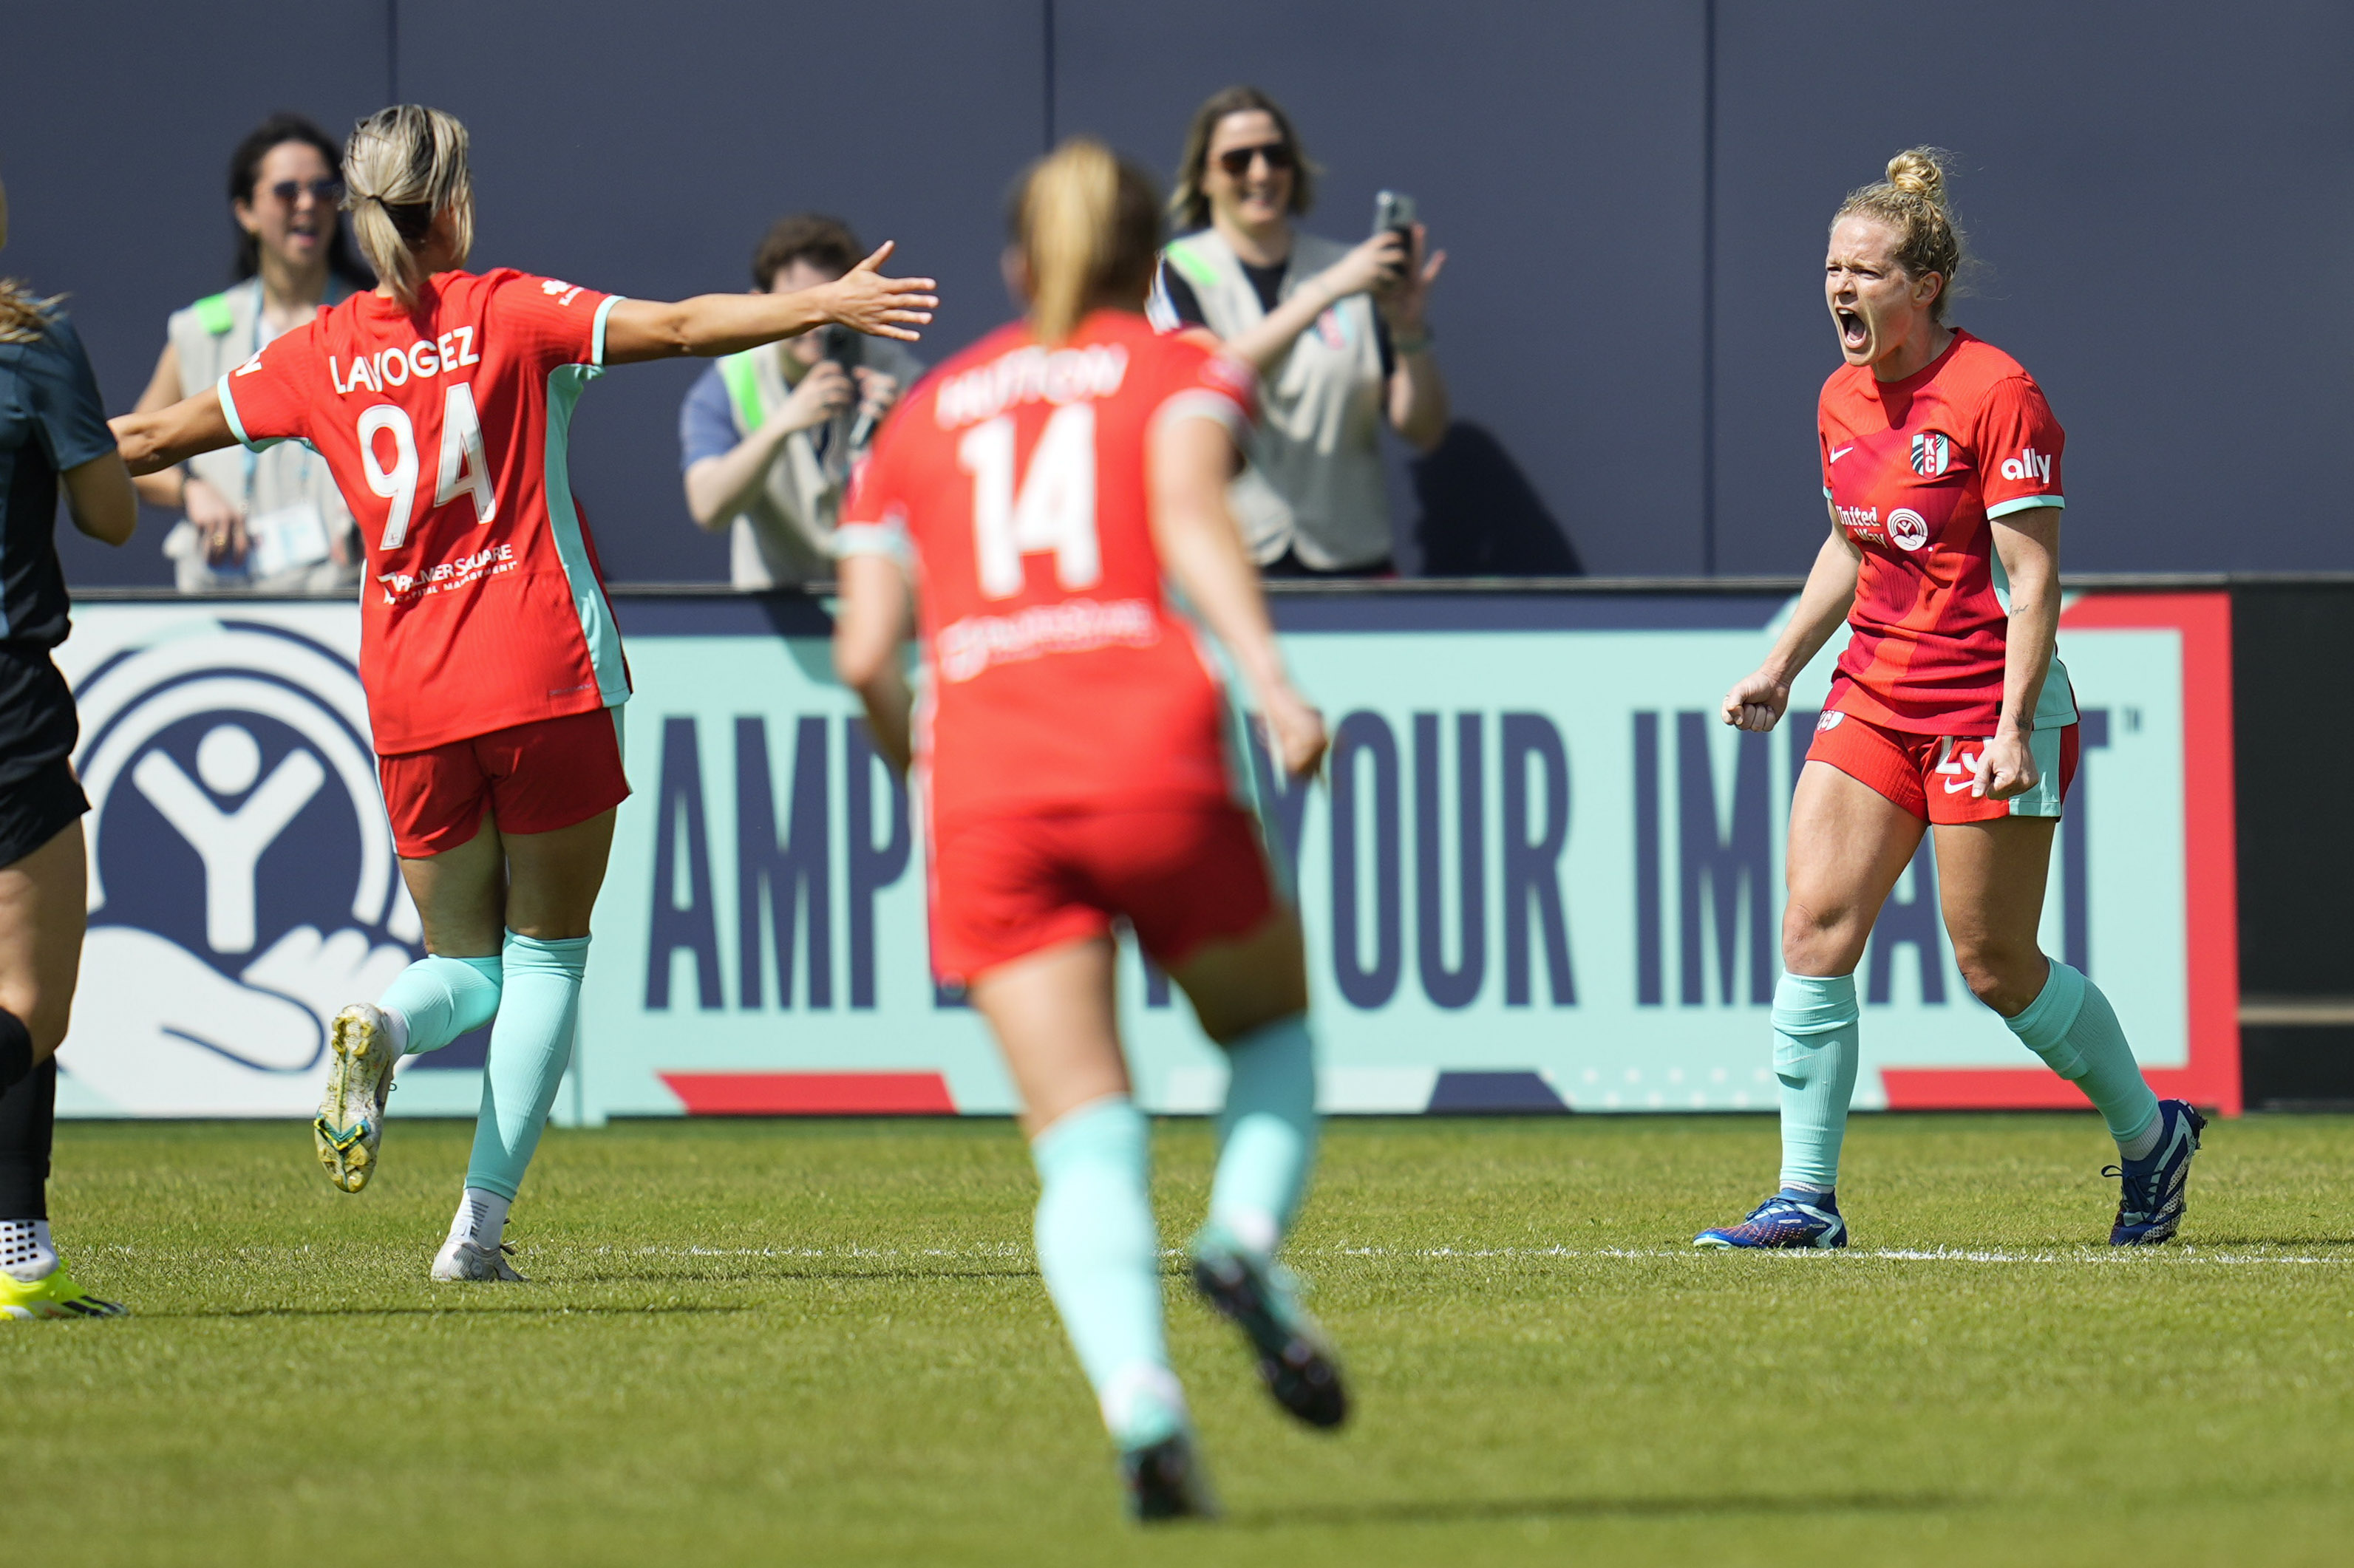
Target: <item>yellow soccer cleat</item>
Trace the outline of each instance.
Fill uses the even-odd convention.
[[[43,1279],[29,1284],[0,1271],[0,1320],[93,1319],[113,1318],[127,1315],[125,1307],[93,1297],[76,1285],[61,1264]]]
[[[391,1089],[398,1056],[388,1018],[374,1005],[355,1004],[339,1012],[331,1027],[332,1066],[313,1128],[316,1152],[333,1184],[347,1193],[362,1191],[374,1172],[382,1137],[385,1105]]]

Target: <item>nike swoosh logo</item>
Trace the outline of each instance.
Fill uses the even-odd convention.
[[[1834,463],[1854,449],[1851,445],[1835,449],[1829,453],[1829,461]]]
[[[1965,778],[1958,780],[1942,782],[1944,791],[1949,795],[1971,789],[1975,782],[1974,778]]]

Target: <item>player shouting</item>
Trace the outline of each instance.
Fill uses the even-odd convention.
[[[1834,1189],[1860,1047],[1854,970],[1878,912],[1927,830],[1933,832],[1945,922],[1966,981],[2022,1042],[2098,1107],[2121,1150],[2122,1192],[2111,1245],[2159,1245],[2176,1233],[2203,1119],[2183,1101],[2159,1101],[2144,1082],[2109,1001],[2081,971],[2042,955],[2037,938],[2054,829],[2078,758],[2077,712],[2057,647],[2062,433],[2036,383],[2014,359],[1946,321],[1963,249],[1933,151],[1915,148],[1890,161],[1886,180],[1852,192],[1833,219],[1825,288],[1844,361],[1820,394],[1819,442],[1831,524],[1790,622],[1763,665],[1726,694],[1723,720],[1744,730],[1770,730],[1785,712],[1791,683],[1845,619],[1853,630],[1794,795],[1789,822],[1782,976],[1772,1009],[1783,1147],[1780,1190],[1739,1224],[1699,1234],[1699,1246],[1838,1247],[1849,1239]]]
[[[594,907],[625,782],[618,722],[630,688],[616,626],[568,481],[567,440],[578,395],[606,366],[678,355],[731,354],[831,323],[911,341],[935,302],[929,280],[885,280],[875,271],[889,245],[835,282],[789,295],[705,295],[677,304],[636,302],[509,270],[466,273],[474,217],[464,127],[440,111],[403,104],[360,122],[347,143],[344,175],[356,237],[381,282],[277,339],[209,391],[157,412],[114,421],[133,471],[149,471],[238,440],[257,450],[286,438],[305,440],[326,460],[353,510],[367,549],[361,660],[386,804],[429,955],[398,976],[376,1004],[349,1007],[334,1022],[334,1065],[314,1130],[319,1157],[338,1188],[357,1192],[375,1171],[394,1064],[492,1022],[480,1117],[462,1199],[432,1271],[437,1279],[518,1279],[501,1252],[504,1221],[569,1058]]]
[[[1134,1105],[1115,1022],[1113,922],[1123,919],[1184,991],[1233,1069],[1207,1221],[1190,1249],[1196,1288],[1247,1334],[1273,1396],[1303,1422],[1336,1426],[1346,1412],[1338,1370],[1274,1260],[1307,1181],[1317,1133],[1301,927],[1273,893],[1254,822],[1232,797],[1222,694],[1191,628],[1168,602],[1171,581],[1225,643],[1254,691],[1281,764],[1296,775],[1315,768],[1327,745],[1322,721],[1288,683],[1253,570],[1224,499],[1253,393],[1250,371],[1191,343],[1156,336],[1140,313],[1161,238],[1152,181],[1093,141],[1073,140],[1032,169],[1017,196],[1012,261],[1032,309],[934,372],[884,435],[844,515],[837,668],[864,699],[879,747],[921,777],[929,817],[934,961],[943,978],[962,982],[995,1033],[1016,1084],[1042,1188],[1035,1221],[1039,1266],[1120,1453],[1133,1511],[1145,1520],[1212,1510],[1166,1348],[1145,1118]],[[917,715],[900,671],[911,592],[919,602],[928,691]]]

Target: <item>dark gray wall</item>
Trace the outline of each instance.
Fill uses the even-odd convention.
[[[1815,391],[1835,360],[1816,283],[1828,214],[1899,146],[1925,140],[1962,151],[1956,199],[1992,274],[1959,319],[2020,356],[2045,384],[2071,436],[2069,565],[2082,569],[2348,568],[2354,560],[2334,457],[2354,409],[2343,374],[2354,332],[2333,280],[2354,217],[2354,10],[2336,4],[1974,4],[1935,11],[1862,0],[1666,0],[1609,7],[1380,0],[1203,1],[1179,9],[1091,0],[837,6],[386,0],[226,4],[48,8],[0,101],[0,162],[16,217],[6,270],[70,295],[111,407],[128,407],[151,371],[167,311],[223,283],[229,250],[221,166],[239,135],[270,108],[298,107],[336,130],[396,92],[457,111],[472,127],[481,213],[477,255],[649,298],[743,286],[749,248],[773,215],[802,206],[835,210],[942,281],[947,302],[928,352],[960,347],[1008,313],[995,263],[1006,183],[1053,132],[1093,131],[1165,172],[1193,103],[1229,80],[1255,79],[1288,103],[1328,176],[1312,226],[1340,237],[1362,232],[1376,186],[1412,189],[1451,259],[1435,312],[1459,416],[1496,435],[1596,573],[1795,573],[1821,531],[1810,426]],[[583,400],[575,469],[612,577],[630,581],[719,578],[725,549],[691,528],[678,495],[674,418],[693,366],[626,368]],[[167,581],[152,528],[118,554],[70,541],[69,567],[81,583]]]

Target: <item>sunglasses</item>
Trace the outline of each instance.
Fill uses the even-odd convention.
[[[338,179],[323,178],[307,182],[286,180],[277,182],[267,188],[279,201],[291,207],[296,204],[302,194],[307,191],[320,205],[333,205],[340,201],[344,192],[343,183]]]
[[[1294,168],[1295,157],[1290,147],[1282,141],[1226,150],[1217,155],[1217,164],[1230,176],[1238,178],[1246,175],[1255,158],[1264,157],[1270,173],[1285,173]]]

